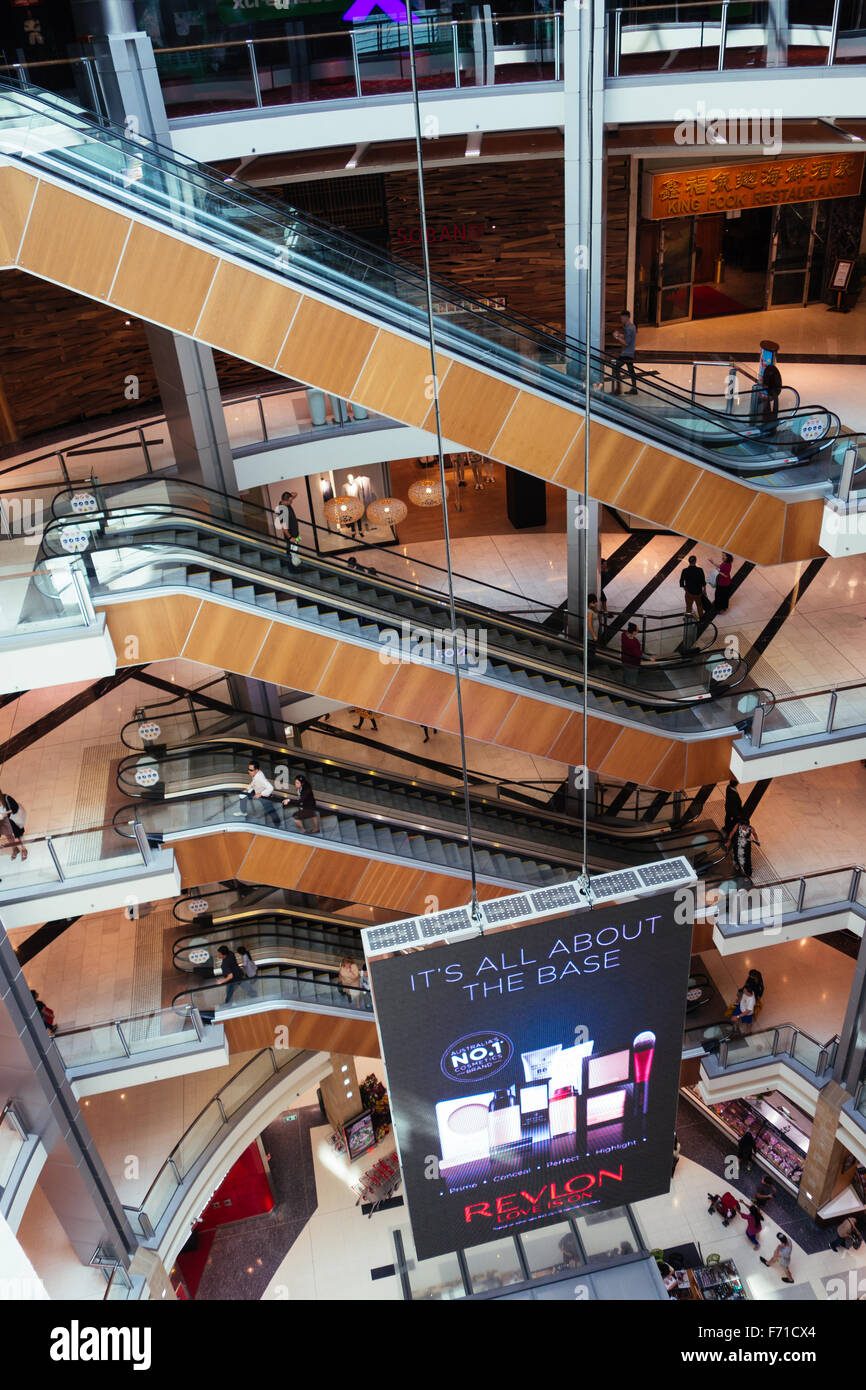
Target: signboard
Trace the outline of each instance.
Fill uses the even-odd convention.
[[[614,905],[393,957],[371,959],[370,971],[416,1251],[424,1258],[562,1220],[564,1215],[617,1206],[665,1192],[669,1189],[691,943],[691,912],[675,908],[676,895],[669,893],[620,906]]]
[[[672,171],[645,176],[643,187],[643,216],[652,219],[707,214],[787,203],[855,196],[859,193],[862,179],[864,155],[835,154],[776,159],[741,165],[729,165]]]

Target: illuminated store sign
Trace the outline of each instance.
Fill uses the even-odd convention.
[[[653,219],[717,213],[730,210],[855,196],[860,192],[865,156],[849,154],[826,154],[783,159],[774,159],[755,163],[673,171],[643,176],[643,216]]]
[[[674,920],[674,896],[669,893],[618,907],[610,906],[407,954],[370,960],[370,972],[417,1256],[425,1258],[594,1209],[612,1207],[666,1192],[669,1188],[692,928]]]
[[[406,7],[397,0],[354,0],[352,6],[343,14],[343,20],[353,22],[360,21],[369,18],[372,11],[378,9],[384,12],[393,22],[406,22]],[[418,23],[418,17],[413,13],[412,17],[413,23]]]

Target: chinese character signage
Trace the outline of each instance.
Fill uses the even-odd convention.
[[[642,214],[653,219],[717,213],[735,209],[748,209],[778,204],[855,196],[859,193],[863,171],[864,155],[834,154],[769,160],[756,163],[676,171],[645,176]]]
[[[665,894],[620,906],[612,906],[370,962],[371,978],[417,1256],[424,1258],[562,1220],[563,1216],[615,1207],[665,1192],[669,1189],[692,929],[675,894]]]

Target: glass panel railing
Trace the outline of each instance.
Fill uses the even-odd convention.
[[[811,1038],[806,1034],[801,1032],[794,1039],[791,1054],[794,1059],[817,1075],[819,1071],[819,1062],[822,1058],[823,1052],[822,1044]]]
[[[816,908],[849,901],[853,883],[852,870],[848,867],[840,869],[806,876],[803,881],[804,885],[802,903],[803,909]]]
[[[307,1054],[298,1049],[265,1050],[253,1057],[217,1094],[194,1119],[155,1178],[140,1208],[154,1230],[158,1228],[174,1196],[221,1131],[230,1127],[232,1117],[279,1073],[292,1067]],[[134,1228],[144,1233],[139,1218]]]
[[[860,0],[841,0],[839,8],[839,18],[836,43],[832,58],[832,62],[840,64],[866,64],[866,13]]]
[[[9,1182],[16,1162],[27,1141],[20,1124],[7,1108],[0,1115],[0,1194],[5,1189]]]
[[[831,709],[831,694],[825,691],[814,695],[799,696],[795,699],[785,698],[778,699],[774,707],[765,718],[761,740],[762,745],[774,744],[824,733],[828,727]]]
[[[261,105],[265,107],[328,100],[342,100],[356,98],[358,94],[352,55],[351,32],[342,31],[310,35],[287,36],[277,39],[253,40],[251,46]]]
[[[197,115],[204,113],[247,109],[257,105],[255,81],[251,61],[250,47],[241,41],[226,44],[162,50],[155,50],[155,59],[167,115],[171,118]]]
[[[0,86],[0,145],[9,156],[131,211],[137,211],[171,228],[285,278],[295,286],[311,286],[331,299],[424,340],[426,292],[420,271],[295,212],[222,182],[191,162],[147,141],[127,139],[119,130],[87,121],[86,114],[48,96]],[[762,476],[763,486],[771,486],[773,471],[790,487],[793,468],[798,482],[827,482],[841,466],[831,450],[841,428],[837,415],[813,405],[754,427],[723,412],[696,404],[656,375],[641,374],[637,396],[612,397],[602,391],[611,374],[611,358],[594,352],[589,363],[591,380],[597,386],[595,413],[627,426],[652,430],[654,442],[665,440],[740,476]],[[456,287],[437,283],[433,288],[440,349],[463,355],[517,383],[534,385],[553,398],[577,404],[586,365],[586,352],[577,341],[556,338],[537,323],[486,307]]]
[[[768,1030],[739,1036],[728,1044],[728,1065],[733,1066],[764,1059],[773,1054],[774,1044],[776,1040],[776,1030]],[[777,1044],[777,1050],[781,1050],[781,1044]]]
[[[856,1108],[859,1114],[866,1118],[866,1084],[862,1084],[859,1090],[856,1104]]]
[[[23,639],[36,634],[48,636],[84,629],[94,621],[85,583],[75,577],[73,561],[58,559],[50,567],[0,574],[0,639]],[[15,513],[8,501],[0,500],[0,536],[7,535],[14,537],[19,534]],[[33,535],[34,542],[38,544],[38,536]]]
[[[496,85],[529,82],[549,82],[559,80],[562,74],[558,28],[562,18],[557,14],[530,14],[514,16],[500,16],[493,19],[494,45],[494,78]]]
[[[55,1034],[55,1044],[66,1068],[76,1068],[113,1061],[122,1064],[127,1057],[158,1049],[197,1045],[198,1036],[188,1009],[182,1006],[143,1013],[107,1022],[98,1022]]]
[[[196,1118],[173,1151],[172,1156],[181,1179],[184,1179],[219,1132],[224,1122],[215,1098]]]
[[[219,1097],[226,1118],[230,1119],[249,1099],[276,1071],[274,1055],[268,1050],[259,1054],[220,1090]]]
[[[140,1210],[147,1219],[151,1228],[156,1230],[169,1204],[179,1189],[181,1183],[173,1168],[168,1163],[160,1169],[143,1202]]]

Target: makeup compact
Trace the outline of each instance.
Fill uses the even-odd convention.
[[[586,1153],[614,1144],[625,1142],[630,1125],[633,1105],[632,1060],[631,1048],[584,1058],[582,1088],[582,1102],[578,1114],[578,1146]]]
[[[461,1097],[455,1100],[439,1102],[436,1106],[436,1114],[440,1145],[442,1164],[462,1163],[489,1158],[490,1146],[488,1125],[490,1105],[494,1098],[494,1091],[477,1095]]]

